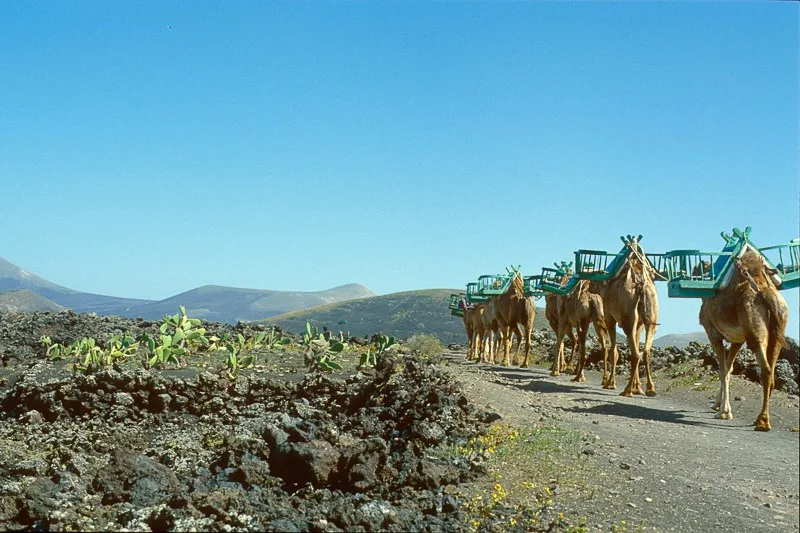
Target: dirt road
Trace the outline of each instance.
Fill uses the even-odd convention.
[[[462,352],[448,353],[449,369],[460,378],[471,400],[500,414],[504,422],[520,427],[550,424],[578,431],[586,437],[571,450],[564,449],[565,457],[577,452],[585,477],[585,489],[553,497],[553,511],[571,518],[571,524],[584,524],[589,531],[796,531],[800,526],[800,482],[798,424],[798,398],[779,391],[774,393],[771,406],[772,432],[755,432],[752,425],[761,407],[761,387],[736,376],[732,379],[733,421],[716,420],[710,406],[718,388],[710,372],[687,378],[656,375],[657,397],[619,397],[627,377],[618,377],[618,392],[602,390],[598,372],[587,372],[587,383],[573,383],[570,376],[551,377],[545,368],[522,369],[467,363]],[[508,472],[531,465],[509,465]]]

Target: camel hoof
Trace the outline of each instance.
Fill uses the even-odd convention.
[[[649,390],[646,392],[646,396],[651,397],[657,396],[656,395],[656,391],[654,390]]]
[[[761,425],[757,424],[754,428],[754,431],[767,432],[769,432],[771,429],[770,425]]]
[[[616,390],[616,385],[611,383],[603,385],[602,389],[612,390]]]
[[[625,390],[621,393],[620,392],[620,396],[631,397],[633,396],[633,393],[631,391]]]
[[[732,420],[733,418],[732,413],[730,412],[718,412],[715,416],[716,419],[728,420]]]
[[[576,376],[570,381],[577,382],[585,382],[587,381],[585,377],[586,376]]]
[[[550,375],[553,376],[559,376],[560,374],[560,372],[556,371],[551,371]]]

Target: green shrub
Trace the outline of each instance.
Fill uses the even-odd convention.
[[[439,354],[444,351],[444,347],[441,341],[435,336],[428,334],[419,334],[413,336],[407,340],[406,347],[414,353],[421,355],[434,356]]]

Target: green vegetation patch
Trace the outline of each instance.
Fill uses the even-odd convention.
[[[699,360],[694,360],[674,365],[666,370],[666,375],[670,380],[666,386],[665,391],[675,390],[685,388],[690,388],[693,390],[709,390],[717,388],[714,383],[720,381],[717,374],[710,375],[703,369]],[[656,373],[655,377],[657,380],[658,376]]]
[[[596,467],[588,462],[580,448],[591,439],[581,433],[558,426],[544,426],[521,428],[508,425],[493,425],[486,434],[475,438],[462,446],[439,450],[446,455],[484,465],[488,475],[481,481],[467,485],[467,492],[461,495],[467,518],[466,529],[473,531],[507,531],[546,530],[554,526],[560,530],[573,531],[586,531],[584,518],[567,516],[552,510],[556,499],[579,499],[594,498],[595,489],[591,480],[597,476]]]

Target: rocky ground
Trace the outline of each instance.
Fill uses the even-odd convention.
[[[597,374],[590,370],[587,383],[573,384],[568,376],[550,377],[544,368],[519,369],[466,363],[463,350],[453,346],[441,360],[408,353],[387,357],[376,367],[357,372],[354,355],[343,357],[344,370],[329,375],[306,371],[302,352],[293,349],[258,354],[255,368],[230,378],[219,357],[198,356],[179,369],[148,370],[137,360],[86,374],[72,371],[66,361],[50,362],[38,340],[44,334],[63,344],[88,335],[103,343],[116,333],[157,334],[158,322],[65,313],[0,314],[0,530],[238,530],[312,531],[435,530],[705,531],[719,527],[735,530],[798,527],[797,349],[789,350],[779,367],[780,390],[773,397],[773,432],[758,435],[750,425],[760,406],[760,387],[751,381],[754,366],[745,352],[733,387],[735,421],[714,421],[707,399],[717,391],[709,347],[695,344],[684,350],[654,350],[657,398],[621,398],[600,388]],[[533,352],[544,365],[552,351],[553,335],[537,332]],[[206,324],[210,332],[254,333],[258,326]],[[355,350],[370,339],[352,339]]]

